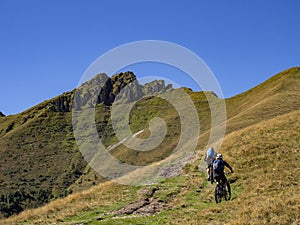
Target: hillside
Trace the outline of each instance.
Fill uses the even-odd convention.
[[[154,186],[139,188],[106,182],[87,191],[72,195],[62,200],[57,200],[42,208],[22,213],[17,217],[4,221],[3,224],[21,224],[21,220],[26,224],[163,224],[286,224],[298,224],[300,220],[298,212],[300,208],[299,180],[300,176],[299,167],[299,135],[300,125],[299,121],[300,109],[251,126],[238,131],[233,132],[225,138],[223,147],[227,150],[222,152],[227,160],[232,163],[236,173],[229,177],[233,190],[233,197],[231,201],[215,205],[213,198],[213,186],[206,181],[203,173],[198,170],[199,160],[189,165],[182,171],[181,175]],[[128,208],[121,213],[119,209],[141,198],[145,200],[148,196],[154,202],[153,198],[162,203],[154,205],[158,211],[164,210],[154,216],[150,216],[155,210],[146,209],[142,211],[130,212]],[[136,204],[137,210],[140,204]],[[130,208],[134,208],[133,203]]]
[[[86,189],[105,180],[91,168],[87,164],[77,147],[73,133],[72,116],[72,106],[75,112],[85,105],[95,104],[91,101],[90,96],[94,96],[98,87],[102,88],[96,100],[96,125],[99,136],[106,146],[115,145],[118,141],[114,134],[110,117],[111,105],[115,100],[132,102],[146,95],[176,91],[169,85],[165,86],[164,81],[154,81],[142,86],[137,83],[135,75],[131,72],[117,74],[110,78],[103,74],[98,75],[78,88],[46,101],[19,114],[4,117],[0,117],[0,196],[1,200],[0,209],[0,216],[9,216],[20,212],[25,209],[38,207],[54,199],[64,197],[71,193]],[[140,102],[140,107],[145,107],[145,115],[137,117],[131,128],[136,131],[146,129],[151,118],[161,115],[169,110],[176,114],[168,113],[168,121],[173,130],[169,135],[170,139],[166,143],[176,140],[171,134],[179,129],[176,124],[172,125],[172,121],[177,115],[173,108],[159,98],[148,98]],[[131,163],[135,161],[145,163],[144,159],[155,161],[168,154],[168,149],[163,153],[159,151],[155,151],[149,154],[144,154],[139,158],[128,152],[124,155],[122,151],[129,151],[122,147],[111,151],[120,160]],[[146,109],[150,100],[160,110]],[[133,119],[138,113],[139,109],[135,108],[132,112]],[[124,92],[120,91],[130,84],[134,84]],[[73,106],[73,100],[76,96],[76,102]]]
[[[203,151],[196,152],[198,158],[186,165],[179,176],[172,177],[154,186],[134,187],[105,182],[86,191],[71,195],[64,199],[54,201],[42,208],[25,212],[14,218],[8,220],[3,224],[15,224],[27,221],[31,224],[61,223],[68,224],[82,223],[87,224],[118,224],[130,223],[137,224],[146,223],[189,224],[203,222],[203,224],[244,224],[247,220],[251,224],[291,224],[299,219],[299,196],[294,193],[299,193],[299,133],[300,129],[299,118],[299,68],[292,68],[281,73],[247,92],[226,100],[228,118],[227,125],[227,132],[222,148],[226,159],[233,165],[236,173],[230,177],[234,192],[233,200],[219,205],[213,204],[212,193],[213,187],[208,184],[203,173],[198,170],[204,166],[200,162]],[[103,181],[85,164],[75,147],[70,125],[71,115],[67,112],[48,112],[49,101],[16,116],[0,118],[1,151],[5,161],[1,162],[2,187],[8,187],[9,177],[16,185],[20,178],[26,178],[23,183],[26,193],[28,187],[37,192],[48,184],[41,179],[38,186],[35,178],[49,174],[49,183],[61,191],[77,190],[88,188],[87,180],[92,184]],[[172,135],[178,132],[176,111],[159,98],[150,98],[139,102],[131,114],[133,131],[137,131],[146,127],[149,120],[155,116],[164,116]],[[204,149],[210,126],[209,106],[203,92],[196,93],[186,89],[196,105],[201,123],[201,130],[198,149]],[[159,151],[137,157],[122,146],[114,150],[113,155],[128,163],[154,161],[164,156]],[[106,125],[104,140],[110,135],[111,128],[98,117],[98,127],[101,132]],[[109,114],[109,107],[99,103],[98,109],[103,118]],[[176,141],[177,135],[163,143],[165,154],[169,152],[165,147]],[[8,167],[16,162],[24,162],[20,166]],[[65,166],[54,164],[62,161],[59,156],[63,157]],[[51,170],[51,163],[61,168]],[[39,147],[45,151],[36,151],[37,142]],[[108,139],[107,146],[116,141]],[[41,192],[38,199],[48,195]],[[43,139],[40,134],[44,132],[48,135]],[[24,152],[28,152],[26,161],[24,159]],[[40,124],[47,124],[48,130]],[[215,97],[215,105],[220,100]],[[28,173],[27,165],[33,173]],[[20,172],[23,176],[16,179]],[[35,173],[44,168],[40,174]],[[151,105],[157,106],[155,111]],[[139,114],[141,107],[143,114]],[[73,164],[66,160],[73,160]],[[156,216],[149,216],[159,212]],[[10,174],[3,173],[8,170]],[[29,179],[28,174],[34,178]],[[57,149],[54,154],[52,149]],[[65,185],[62,189],[61,184]]]
[[[300,84],[300,67],[294,67],[277,74],[266,81],[251,89],[245,92],[228,99],[225,99],[227,114],[226,133],[228,134],[232,132],[258,123],[292,111],[300,109],[300,100],[299,102],[300,94],[299,90]],[[205,132],[200,135],[199,147],[201,148],[206,147],[200,144],[202,143],[206,143],[210,132]]]
[[[300,105],[299,99],[300,95],[299,89],[300,83],[300,67],[294,67],[277,74],[261,84],[243,93],[226,100],[227,112],[229,120],[235,119],[235,123],[230,123],[227,127],[228,132],[238,129],[246,127],[264,120],[267,120],[275,116],[284,114],[299,109]],[[231,127],[230,125],[234,125],[236,127]]]

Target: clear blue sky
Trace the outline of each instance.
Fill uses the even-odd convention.
[[[76,87],[83,73],[92,62],[107,51],[119,45],[134,41],[145,40],[161,40],[173,42],[188,48],[197,54],[205,61],[215,74],[226,98],[242,92],[262,82],[277,73],[287,68],[299,65],[300,45],[300,0],[251,0],[205,1],[197,0],[173,1],[153,0],[149,1],[135,0],[90,0],[86,1],[56,0],[47,1],[33,0],[0,0],[0,73],[1,77],[0,94],[0,111],[7,115],[21,112],[28,108]]]

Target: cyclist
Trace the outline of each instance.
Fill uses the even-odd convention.
[[[218,182],[220,182],[221,179],[225,187],[227,184],[227,179],[225,175],[224,170],[225,166],[230,169],[231,173],[233,173],[234,172],[231,166],[224,160],[223,159],[222,154],[217,154],[216,158],[213,162],[214,179]]]
[[[212,164],[214,160],[217,155],[217,153],[215,152],[213,147],[211,147],[207,150],[204,160],[206,161],[207,165],[206,174],[207,172],[207,179],[209,182],[210,178],[210,172],[212,168]]]

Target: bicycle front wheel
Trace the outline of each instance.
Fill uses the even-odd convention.
[[[230,184],[228,181],[226,187],[225,199],[226,201],[230,200],[231,196],[231,189]]]

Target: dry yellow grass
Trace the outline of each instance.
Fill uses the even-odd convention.
[[[130,199],[135,198],[135,196],[131,196],[136,188],[132,187],[125,186],[110,182],[105,182],[88,190],[67,196],[66,198],[55,200],[48,204],[42,207],[35,209],[25,211],[16,216],[13,216],[5,220],[0,221],[0,224],[6,225],[7,224],[12,225],[24,223],[25,224],[56,224],[68,217],[78,215],[82,212],[93,210],[96,208],[108,206],[118,203],[122,205],[122,201],[124,205]]]
[[[189,178],[181,192],[169,203],[171,207],[180,209],[169,212],[167,224],[255,224],[295,224],[299,221],[300,201],[300,169],[299,164],[300,152],[299,143],[300,121],[300,110],[298,110],[246,128],[239,131],[233,132],[225,137],[222,152],[226,160],[231,163],[236,173],[230,179],[238,179],[233,185],[233,193],[238,192],[232,201],[226,202],[216,205],[212,197],[213,186],[209,186],[199,193],[199,199],[190,200],[194,203],[186,203],[187,196],[202,182],[196,172],[186,172]],[[64,199],[55,201],[39,209],[26,211],[1,223],[4,224],[18,224],[25,221],[30,221],[26,224],[58,224],[66,218],[109,205],[113,205],[126,198],[135,191],[127,187],[107,182],[87,191],[72,195]],[[181,205],[188,205],[181,209]]]
[[[229,129],[222,146],[221,152],[226,160],[233,166],[235,173],[229,178],[236,181],[232,184],[233,196],[232,201],[215,204],[213,198],[213,186],[207,184],[204,180],[204,176],[195,169],[198,161],[186,168],[182,175],[188,177],[184,183],[180,183],[182,190],[168,202],[170,209],[154,217],[133,218],[129,220],[118,218],[119,224],[231,224],[237,225],[246,224],[256,225],[263,224],[290,224],[295,225],[300,223],[300,165],[299,161],[300,155],[300,143],[299,136],[300,130],[299,89],[299,67],[285,74],[291,78],[287,83],[283,76],[275,76],[276,82],[269,82],[251,91],[227,100],[229,119],[227,125]],[[71,195],[64,199],[54,201],[44,207],[34,210],[25,211],[19,215],[0,222],[2,224],[63,224],[67,217],[71,219],[75,225],[75,217],[83,213],[87,214],[96,210],[110,206],[120,207],[128,201],[132,201],[135,197],[137,188],[118,185],[107,182],[87,191]],[[94,221],[93,224],[114,224],[114,221]],[[201,191],[197,191],[201,185]]]
[[[195,220],[199,221],[204,220],[209,218],[213,215],[219,215],[223,224],[291,224],[296,221],[299,221],[300,203],[300,144],[299,140],[300,126],[300,110],[298,110],[252,126],[239,131],[234,132],[226,136],[222,148],[222,152],[226,159],[231,162],[235,170],[234,176],[239,180],[235,184],[235,188],[239,188],[243,189],[243,193],[238,196],[234,201],[226,202],[219,206],[208,208],[202,211],[200,217]],[[212,224],[218,224],[218,218],[216,218]]]
[[[243,93],[226,100],[227,112],[228,117],[227,126],[227,133],[267,120],[279,115],[282,115],[291,111],[300,109],[300,100],[299,102],[300,94],[299,90],[300,84],[300,67],[296,67],[284,71],[276,75],[259,85]]]
[[[273,119],[259,123],[238,131],[233,132],[225,137],[221,152],[226,160],[232,165],[235,171],[229,178],[231,180],[237,180],[232,184],[233,200],[219,204],[214,204],[213,195],[213,190],[214,186],[207,186],[200,192],[198,198],[193,202],[185,200],[187,196],[192,194],[192,188],[188,188],[183,191],[172,202],[173,206],[180,209],[173,211],[166,224],[184,224],[243,225],[280,224],[285,225],[287,224],[298,225],[300,221],[300,165],[299,161],[300,155],[300,144],[299,140],[300,126],[300,109],[293,112],[273,118]],[[200,179],[191,178],[189,186],[202,186]],[[190,176],[195,176],[195,173],[188,172]],[[184,203],[188,207],[180,208]],[[194,198],[198,196],[193,194]]]

